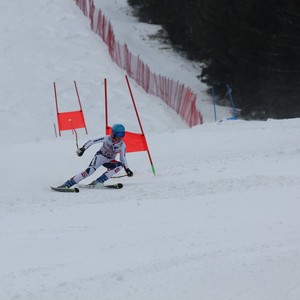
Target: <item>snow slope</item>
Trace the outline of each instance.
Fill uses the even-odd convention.
[[[131,81],[133,90],[147,137],[157,174],[153,177],[146,153],[129,153],[128,160],[135,177],[118,179],[124,184],[124,189],[117,191],[82,190],[79,194],[61,194],[52,192],[48,186],[59,184],[86,167],[98,148],[93,146],[80,158],[75,155],[75,140],[71,133],[64,132],[62,138],[54,138],[55,109],[52,83],[56,82],[65,109],[74,108],[69,100],[76,97],[72,80],[77,81],[89,132],[79,131],[79,144],[84,143],[88,138],[104,134],[103,93],[103,79],[107,77],[111,109],[111,123],[122,122],[132,131],[138,129],[124,79],[124,72],[111,63],[105,46],[89,29],[88,21],[72,1],[46,0],[23,2],[13,0],[0,3],[0,51],[1,71],[0,110],[1,165],[0,218],[0,299],[42,300],[90,299],[119,300],[162,299],[215,300],[228,299],[251,300],[300,300],[300,247],[299,194],[300,174],[298,166],[300,151],[300,120],[269,120],[265,122],[225,121],[216,123],[210,122],[190,129],[157,98],[147,95]],[[129,15],[124,0],[103,1],[103,11],[120,21],[125,32],[126,20],[143,34],[154,29],[138,23]],[[184,79],[194,89],[194,70],[188,77],[189,66],[173,53],[163,50],[161,55],[166,63],[171,58],[170,68],[178,68],[174,75],[185,74]],[[153,42],[144,38],[140,45],[153,43],[153,47],[148,47],[147,57],[153,58],[153,66],[159,67],[157,52],[160,48]],[[204,118],[212,121],[213,108],[205,100]],[[218,107],[222,119],[228,111]],[[138,34],[132,45],[138,50]],[[102,168],[87,181],[102,173]],[[116,29],[121,36],[123,31]]]

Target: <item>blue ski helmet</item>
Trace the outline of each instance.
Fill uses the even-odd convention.
[[[114,124],[112,127],[112,136],[122,138],[125,136],[125,127],[121,124]]]

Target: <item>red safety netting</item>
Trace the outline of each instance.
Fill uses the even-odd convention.
[[[100,36],[104,42],[108,47],[109,53],[113,61],[118,64],[118,66],[125,70],[129,76],[135,80],[146,92],[159,97],[178,113],[185,122],[191,127],[195,125],[203,123],[203,119],[201,114],[196,105],[197,96],[191,89],[176,81],[161,75],[152,72],[149,66],[142,61],[139,56],[133,55],[128,49],[127,44],[120,44],[115,38],[112,26],[110,22],[105,16],[100,9],[96,8],[93,0],[76,0],[76,3],[87,17],[88,16],[90,20],[91,30]]]

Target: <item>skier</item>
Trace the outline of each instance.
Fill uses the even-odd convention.
[[[92,145],[98,143],[102,143],[102,146],[98,152],[97,152],[86,170],[76,175],[67,181],[62,185],[58,188],[69,188],[78,183],[82,180],[92,175],[102,164],[108,170],[91,183],[88,185],[91,186],[101,185],[115,174],[119,172],[124,167],[127,176],[132,177],[134,173],[129,169],[127,161],[125,156],[126,152],[126,143],[122,140],[125,135],[125,127],[121,124],[115,124],[112,128],[112,132],[110,136],[109,135],[87,141],[83,146],[76,151],[78,156],[82,156],[85,151]],[[120,161],[114,160],[119,152],[120,154]]]

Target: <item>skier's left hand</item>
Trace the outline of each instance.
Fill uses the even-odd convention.
[[[82,148],[77,149],[76,152],[76,153],[79,157],[82,156],[85,150],[86,149],[82,147]]]
[[[125,171],[128,177],[132,177],[133,176],[133,172],[128,168],[126,168]]]

